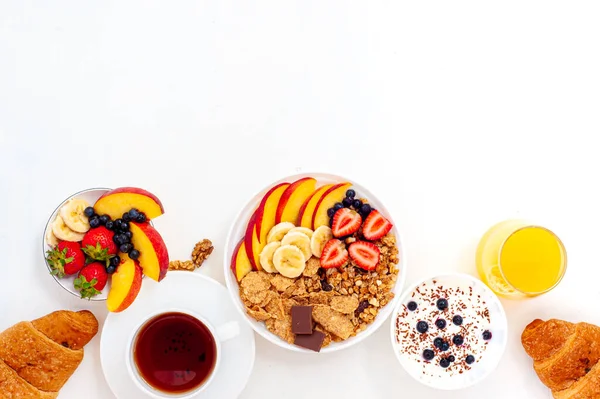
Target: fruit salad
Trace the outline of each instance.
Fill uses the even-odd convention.
[[[334,341],[342,341],[364,330],[375,318],[380,310],[394,298],[393,290],[398,273],[397,265],[399,260],[395,236],[391,233],[392,223],[357,193],[348,182],[319,185],[315,178],[307,177],[291,183],[280,183],[269,189],[248,221],[245,234],[233,252],[231,269],[239,284],[240,296],[248,314],[258,321],[264,322],[269,331],[290,343],[295,343],[297,336],[292,332],[291,309],[298,306],[311,306],[315,330],[324,334],[323,347]]]
[[[71,198],[59,209],[54,220],[50,221],[45,240],[49,248],[46,253],[46,260],[52,274],[59,279],[72,278],[73,288],[85,299],[90,299],[108,289],[107,307],[109,311],[118,312],[123,311],[132,304],[140,290],[143,274],[159,283],[165,276],[169,266],[169,258],[166,246],[158,231],[149,222],[164,213],[163,205],[156,196],[145,190],[132,187],[124,187],[107,191],[92,205],[82,198]]]

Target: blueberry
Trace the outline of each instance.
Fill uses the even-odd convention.
[[[446,358],[442,358],[439,363],[442,368],[448,368],[450,364],[449,360]]]
[[[471,364],[475,362],[475,357],[472,355],[468,355],[465,360],[467,364]]]
[[[352,204],[353,207],[357,210],[359,210],[362,206],[362,201],[358,199],[355,199]]]
[[[92,217],[89,221],[90,227],[92,228],[96,228],[100,226],[100,219],[97,217]]]
[[[140,212],[138,216],[137,216],[135,221],[138,223],[142,223],[146,222],[147,219],[145,214]]]
[[[127,231],[122,234],[126,236],[128,240],[131,240],[132,236],[132,232],[131,231]]]
[[[428,326],[427,322],[423,321],[419,321],[417,324],[416,328],[419,333],[424,333],[428,331]]]
[[[112,220],[108,220],[110,221],[107,221],[105,225],[107,229],[112,230],[113,230],[115,226],[113,221]]]
[[[435,356],[435,352],[434,351],[430,349],[427,349],[423,351],[423,358],[428,361],[432,360]]]
[[[452,355],[451,354],[448,358],[448,361],[451,363],[455,361],[456,360],[454,356]]]
[[[110,265],[106,267],[106,270],[107,274],[113,274],[116,270],[116,266],[115,266],[111,264]]]
[[[128,212],[129,216],[132,221],[135,220],[139,216],[140,212],[136,209],[134,209],[136,208],[132,209]]]
[[[107,215],[101,215],[99,218],[101,225],[106,225],[107,222],[110,221],[110,217]]]
[[[119,219],[114,220],[114,225],[116,230],[120,230],[121,228],[122,219],[119,218]]]
[[[131,218],[128,212],[125,212],[122,216],[122,220],[127,222],[131,221]]]
[[[344,208],[344,205],[343,204],[338,202],[338,203],[335,204],[333,208],[336,212],[340,209]]]
[[[458,346],[462,345],[464,342],[464,338],[460,335],[455,335],[453,338],[453,343]]]
[[[127,242],[126,237],[122,234],[117,234],[113,237],[113,241],[118,245],[121,245],[126,243]],[[125,252],[124,250],[123,252]]]
[[[372,210],[371,206],[368,204],[363,204],[360,208],[360,214],[364,217],[368,216]]]
[[[408,303],[407,307],[409,311],[414,311],[416,310],[418,306],[416,302],[412,301]]]
[[[347,189],[346,196],[348,198],[354,198],[356,194],[354,190],[353,189],[349,189],[348,191]]]
[[[140,252],[138,250],[134,249],[132,249],[129,253],[129,257],[134,260],[138,259],[140,255]]]
[[[91,218],[94,214],[95,213],[94,208],[90,206],[90,207],[85,208],[84,213],[88,218]]]
[[[484,331],[482,335],[484,340],[489,341],[487,340],[491,340],[492,336],[492,333],[488,330]]]
[[[125,243],[125,244],[120,245],[119,249],[121,252],[128,253],[133,249],[133,245],[129,243]]]
[[[351,207],[353,203],[353,199],[347,197],[343,199],[342,204],[347,208]]]
[[[115,256],[111,258],[110,259],[110,265],[116,266],[115,267],[119,265],[121,260],[119,256]]]
[[[463,321],[463,318],[459,315],[455,315],[452,320],[454,324],[458,326],[462,325]]]
[[[437,319],[435,323],[438,328],[440,329],[444,329],[446,326],[446,321],[443,319]]]
[[[129,231],[130,226],[129,223],[129,222],[122,220],[120,226],[120,230],[124,232]]]
[[[449,343],[445,342],[443,342],[439,349],[440,349],[440,350],[445,352],[445,351],[449,350],[450,346]]]
[[[335,212],[334,208],[330,208],[327,210],[327,214],[329,218],[332,218],[334,215],[336,211]]]
[[[444,310],[448,308],[448,302],[446,299],[442,298],[441,298],[437,300],[437,304],[436,304],[438,309],[443,311]]]
[[[439,349],[441,348],[444,342],[442,338],[438,337],[434,339],[434,346]]]

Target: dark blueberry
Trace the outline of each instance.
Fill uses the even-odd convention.
[[[449,360],[446,358],[442,358],[439,363],[442,368],[448,368],[450,364]]]
[[[463,321],[463,318],[459,315],[455,315],[452,320],[454,324],[458,326],[462,325]]]
[[[335,204],[333,208],[336,212],[340,209],[344,208],[344,205],[343,204],[338,202],[338,203]]]
[[[129,222],[122,220],[120,226],[120,230],[124,232],[129,230],[130,227]]]
[[[453,338],[453,343],[458,346],[462,345],[464,342],[464,338],[460,335],[455,335]]]
[[[455,361],[456,360],[454,356],[452,355],[451,354],[448,358],[448,361],[451,363]]]
[[[129,257],[134,260],[138,259],[140,255],[140,252],[138,250],[134,249],[132,249],[129,253]]]
[[[434,346],[439,349],[440,348],[441,348],[444,342],[442,338],[438,337],[434,339]]]
[[[119,256],[115,256],[111,258],[110,259],[110,265],[116,266],[115,267],[119,265],[121,260]]]
[[[485,330],[487,331],[484,331],[482,337],[483,335],[483,339],[487,341],[492,339],[492,334],[489,330]]]
[[[438,328],[440,329],[444,329],[446,326],[446,320],[442,319],[437,319],[435,323]]]
[[[131,221],[131,218],[128,212],[125,212],[122,216],[122,220],[127,222]]]
[[[128,253],[133,249],[133,245],[129,243],[125,243],[125,244],[120,245],[119,249],[121,252]]]
[[[428,326],[427,322],[423,321],[419,321],[417,324],[416,328],[419,333],[424,333],[428,331]]]
[[[114,227],[116,230],[120,230],[121,228],[122,219],[119,218],[119,219],[114,220]]]
[[[353,207],[357,210],[359,210],[362,206],[362,201],[358,199],[355,199],[352,204]]]
[[[336,211],[335,212],[334,208],[330,208],[327,210],[327,214],[329,218],[332,218],[334,215]]]
[[[441,298],[437,300],[437,304],[436,304],[438,309],[443,311],[444,310],[448,308],[448,302],[446,299],[442,298]]]
[[[407,307],[409,311],[414,311],[416,310],[418,306],[416,302],[412,301],[408,303]]]
[[[347,197],[343,199],[342,204],[347,208],[351,207],[353,203],[353,199]]]
[[[94,208],[90,206],[90,207],[85,208],[84,213],[88,218],[91,218],[94,214]]]
[[[117,245],[121,245],[126,243],[125,238],[126,237],[122,234],[116,234],[115,236],[114,234],[113,240]]]
[[[372,210],[371,206],[368,204],[363,204],[360,208],[360,214],[364,217],[368,216]]]
[[[137,209],[133,208],[135,209],[131,209],[128,213],[129,213],[129,216],[132,221],[136,220],[136,219],[140,213]]]
[[[110,265],[106,267],[106,272],[109,274],[113,274],[116,270],[116,266],[115,266],[111,264]]]
[[[100,219],[97,217],[92,217],[89,221],[90,227],[92,228],[96,228],[100,226]]]
[[[449,350],[450,346],[448,342],[443,342],[439,349],[440,349],[440,350],[445,352],[445,351]]]
[[[427,349],[423,351],[423,358],[428,361],[430,361],[435,357],[435,353],[434,351],[430,349]]]
[[[106,225],[107,222],[110,221],[110,217],[107,215],[101,215],[99,218],[101,225]]]
[[[112,220],[108,220],[110,221],[107,221],[105,225],[107,229],[112,230],[113,230],[115,226],[113,221]]]
[[[140,212],[140,213],[136,219],[135,221],[138,223],[142,223],[146,222],[147,219],[145,214]]]
[[[475,357],[472,355],[468,355],[465,360],[467,364],[471,364],[475,362]]]
[[[127,231],[122,234],[126,236],[128,240],[131,240],[132,236],[132,232],[131,231]]]
[[[354,190],[353,189],[349,189],[348,191],[347,189],[346,196],[348,198],[354,198],[356,194]]]

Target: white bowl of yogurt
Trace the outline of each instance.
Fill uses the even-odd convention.
[[[399,362],[412,377],[427,386],[442,390],[454,390],[466,388],[479,382],[489,375],[497,366],[505,350],[507,339],[507,321],[505,312],[497,296],[479,280],[469,275],[455,273],[441,275],[423,280],[404,293],[392,314],[391,325],[391,339],[393,349]]]

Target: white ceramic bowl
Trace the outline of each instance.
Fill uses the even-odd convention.
[[[319,185],[331,183],[351,182],[358,196],[368,199],[369,203],[393,223],[394,227],[391,231],[396,237],[400,260],[398,266],[399,271],[397,280],[394,288],[395,298],[380,311],[374,321],[363,331],[355,336],[341,342],[333,342],[318,353],[326,353],[338,351],[352,346],[367,338],[383,324],[394,308],[405,282],[406,272],[406,261],[401,236],[397,228],[397,224],[391,217],[389,213],[381,201],[363,186],[353,180],[331,174],[319,173],[304,173],[286,177],[271,184],[252,197],[246,204],[237,216],[228,234],[225,246],[224,257],[224,269],[226,284],[236,308],[255,331],[269,341],[283,348],[298,352],[317,353],[288,343],[269,331],[263,322],[259,322],[248,316],[239,295],[239,286],[230,268],[231,259],[237,243],[244,235],[248,221],[265,193],[276,184],[283,182],[291,182],[306,177],[314,177]]]
[[[51,215],[47,223],[42,236],[43,241],[42,254],[49,272],[53,271],[46,260],[46,251],[51,248],[46,239],[47,233],[55,219],[61,207],[68,201],[73,198],[80,198],[85,200],[92,206],[101,196],[111,190],[108,188],[92,188],[81,191],[70,196],[61,203],[54,211]],[[74,289],[73,282],[77,275],[67,276],[60,278],[52,275],[55,281],[63,288],[74,296],[80,297],[80,293]],[[110,285],[110,278],[109,281],[100,294],[90,299],[92,301],[104,301],[107,299]]]
[[[392,346],[398,360],[407,372],[418,381],[430,387],[442,390],[452,390],[463,389],[478,383],[492,373],[497,366],[505,350],[507,339],[507,318],[501,303],[496,295],[481,281],[467,274],[454,273],[437,276],[423,280],[413,286],[403,294],[392,315],[390,329]],[[425,362],[419,353],[415,354],[409,354],[405,352],[405,345],[396,338],[396,322],[403,312],[411,318],[410,322],[415,324],[415,330],[417,320],[426,320],[425,315],[419,314],[418,309],[415,313],[405,310],[408,303],[413,300],[423,307],[426,303],[418,300],[416,290],[424,284],[429,285],[436,281],[435,287],[472,289],[473,295],[480,295],[489,311],[490,323],[485,322],[475,327],[470,327],[475,334],[480,334],[482,329],[489,329],[492,333],[492,339],[487,341],[487,345],[471,368],[461,374],[454,371],[448,372],[440,367],[438,357],[430,363]],[[431,339],[427,346],[433,349],[433,339],[438,335],[452,336],[460,327],[455,326],[452,321],[453,314],[448,314],[446,327],[442,332],[430,321],[428,334]],[[463,327],[481,318],[469,317],[469,310],[459,310],[464,318]],[[479,336],[476,343],[480,344],[484,341]],[[453,354],[453,344],[447,354]],[[435,308],[435,302],[431,301],[430,308]],[[447,298],[450,303],[454,298]]]

